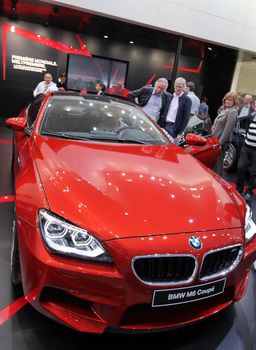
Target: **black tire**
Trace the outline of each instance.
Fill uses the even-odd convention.
[[[223,170],[228,171],[230,171],[236,167],[237,159],[237,151],[235,147],[232,143],[229,143],[227,150],[225,154],[224,160],[223,163]]]
[[[14,212],[13,219],[12,232],[11,251],[11,280],[14,285],[21,285],[21,276],[20,263],[19,252],[18,241],[16,223],[16,214],[15,205],[14,208]]]
[[[11,177],[13,181],[14,184],[15,173],[14,175],[15,171],[15,152],[14,139],[14,135],[13,137],[12,150],[11,165]]]

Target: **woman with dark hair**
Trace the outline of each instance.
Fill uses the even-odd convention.
[[[105,84],[101,83],[103,82],[98,82],[95,87],[96,91],[97,91],[97,95],[105,94],[105,90],[106,90]]]
[[[214,167],[214,171],[221,176],[223,167],[223,162],[224,158],[229,142],[231,142],[232,138],[233,129],[236,124],[238,116],[238,111],[239,101],[238,96],[236,92],[228,92],[224,97],[222,101],[222,107],[214,122],[213,127],[213,132],[218,139],[220,143],[221,147],[220,155]]]
[[[63,91],[67,90],[67,86],[66,75],[65,73],[61,73],[59,76],[57,86],[59,90],[59,91]]]

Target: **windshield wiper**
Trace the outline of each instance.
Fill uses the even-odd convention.
[[[150,142],[146,141],[138,140],[134,139],[120,138],[118,138],[118,141],[123,143],[127,143],[142,144],[147,144]]]
[[[47,131],[43,132],[40,134],[47,136],[54,136],[59,138],[70,139],[81,140],[85,140],[87,141],[91,139],[87,137],[84,137],[71,134],[58,132],[45,132]]]
[[[146,141],[139,140],[133,139],[129,139],[117,137],[106,137],[92,135],[94,136],[89,139],[92,140],[108,142],[125,143],[143,144],[148,144],[148,142]]]
[[[96,135],[84,137],[83,136],[79,136],[67,133],[55,132],[47,132],[45,131],[41,133],[42,135],[59,137],[60,138],[70,139],[81,140],[92,141],[92,140],[96,141],[109,142],[126,143],[143,144],[148,144],[148,142],[146,141],[139,140],[133,139],[129,139],[117,137],[108,137],[96,136]]]

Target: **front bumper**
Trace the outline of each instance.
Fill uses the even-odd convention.
[[[83,260],[66,258],[60,255],[52,254],[46,250],[39,232],[33,227],[23,221],[19,228],[19,241],[23,286],[25,295],[34,295],[29,301],[39,312],[67,326],[83,332],[102,333],[108,329],[122,331],[149,331],[165,329],[182,326],[208,317],[225,308],[242,297],[246,290],[251,265],[256,258],[256,238],[244,246],[244,255],[237,267],[226,276],[226,284],[224,292],[216,296],[198,301],[172,306],[151,308],[153,290],[177,288],[169,285],[145,284],[136,277],[132,269],[131,262],[134,257],[151,254],[194,254],[198,262],[198,270],[191,284],[182,284],[177,287],[205,284],[198,278],[204,252],[233,244],[243,244],[241,229],[237,229],[206,233],[197,233],[203,242],[203,250],[195,251],[188,244],[188,234],[130,238],[110,241],[103,243],[113,258],[115,264],[111,265],[88,262]]]

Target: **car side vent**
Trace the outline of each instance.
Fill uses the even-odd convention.
[[[163,256],[149,256],[137,257],[133,259],[132,267],[135,274],[140,280],[146,284],[164,284],[166,285],[182,283],[187,283],[191,282],[194,277],[196,270],[197,264],[196,260],[193,256],[187,255],[175,255],[173,256],[165,255]]]
[[[200,273],[200,279],[205,280],[209,278],[225,275],[236,267],[240,261],[243,255],[243,249],[242,245],[235,245],[216,250],[206,253],[203,259],[202,267]]]

